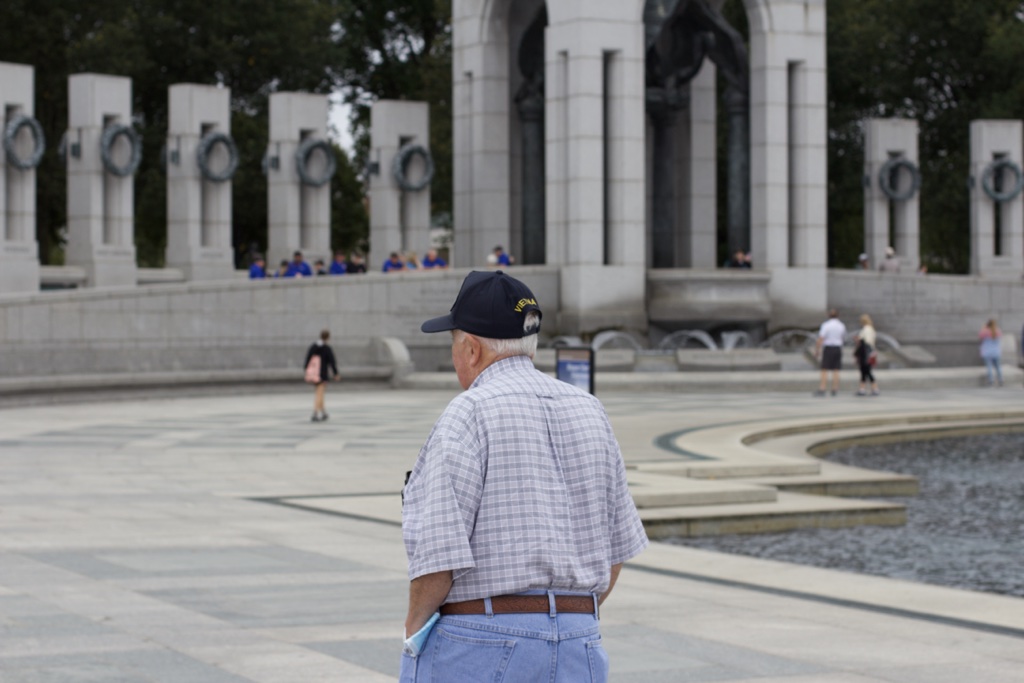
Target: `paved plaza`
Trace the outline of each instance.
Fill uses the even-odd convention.
[[[329,389],[327,423],[310,424],[311,395],[254,388],[243,395],[115,399],[98,395],[78,404],[0,408],[0,680],[4,683],[308,683],[322,681],[383,682],[396,680],[408,582],[398,517],[403,476],[452,391],[402,391],[340,385]],[[602,613],[602,629],[615,683],[703,682],[814,683],[1024,681],[1024,600],[798,566],[655,543],[627,567]],[[874,399],[749,392],[732,394],[612,393],[603,396],[629,465],[668,461],[680,453],[659,446],[658,436],[714,429],[727,423],[961,412],[965,415],[1021,410],[1024,389],[894,390]]]

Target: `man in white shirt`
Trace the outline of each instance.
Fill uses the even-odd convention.
[[[842,349],[847,331],[845,326],[838,318],[838,312],[832,308],[829,312],[829,318],[820,326],[815,353],[821,364],[821,371],[819,389],[815,392],[814,396],[826,396],[828,373],[832,372],[831,387],[831,395],[836,397],[839,386],[839,372],[841,367]]]
[[[883,272],[899,273],[901,264],[900,260],[892,246],[888,246],[885,251],[886,257],[880,265],[879,270]]]

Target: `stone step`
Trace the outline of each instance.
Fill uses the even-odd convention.
[[[778,477],[758,477],[750,479],[747,483],[770,487],[783,491],[826,496],[849,497],[872,497],[915,496],[919,491],[919,482],[914,476],[878,471],[874,471],[832,463],[822,462],[820,474],[815,475]]]
[[[777,493],[775,488],[731,481],[717,481],[697,480],[633,470],[627,472],[631,493],[638,508],[647,508],[716,505],[767,502],[776,501]]]
[[[742,459],[734,458],[724,461],[709,461],[667,462],[647,463],[636,465],[639,471],[655,473],[668,476],[705,480],[716,479],[734,479],[758,477],[780,477],[815,475],[820,472],[820,463],[810,459],[804,460],[763,457]]]
[[[640,515],[649,536],[654,539],[732,534],[778,532],[804,528],[840,528],[864,525],[898,526],[906,523],[906,511],[903,505],[886,502],[854,500],[779,491],[776,502],[727,505],[665,507],[640,510]]]

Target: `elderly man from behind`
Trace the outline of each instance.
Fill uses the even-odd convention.
[[[607,657],[600,645],[598,608],[613,588],[623,563],[643,551],[648,542],[627,486],[623,458],[603,407],[595,397],[536,370],[532,362],[542,315],[533,293],[521,282],[500,271],[469,273],[449,314],[423,323],[423,332],[452,332],[452,358],[463,392],[451,402],[436,423],[416,461],[404,492],[403,529],[411,579],[401,682],[445,681],[451,683],[503,680],[572,683],[607,679]]]

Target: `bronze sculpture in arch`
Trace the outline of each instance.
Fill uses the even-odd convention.
[[[723,97],[729,120],[728,189],[728,231],[729,253],[750,248],[749,61],[743,37],[705,0],[647,0],[644,11],[645,30],[646,106],[653,125],[654,149],[652,188],[652,265],[657,268],[675,267],[677,234],[674,123],[679,112],[689,107],[689,84],[699,72],[706,58],[714,62],[727,84]]]

